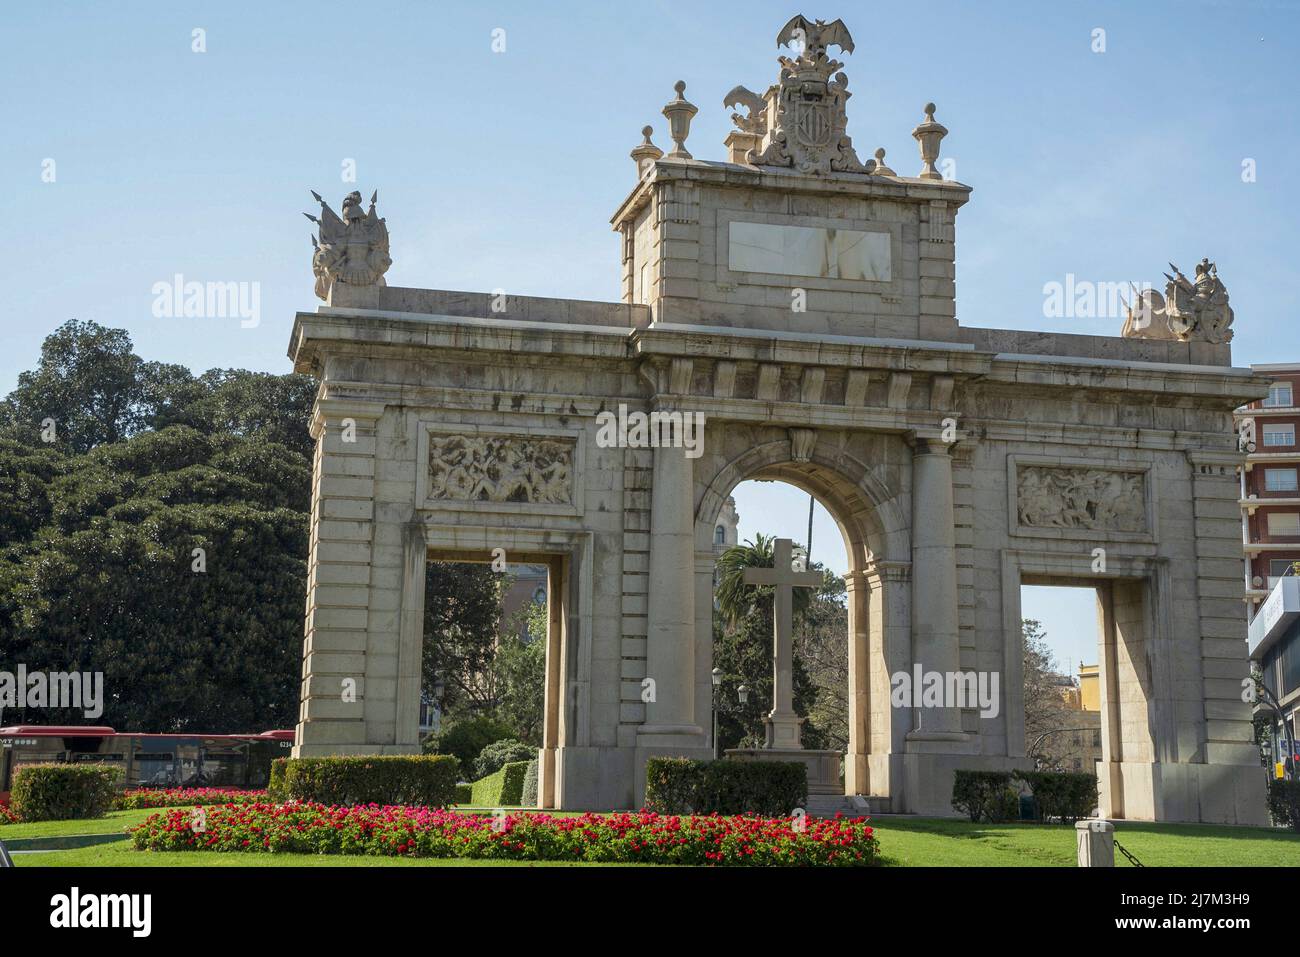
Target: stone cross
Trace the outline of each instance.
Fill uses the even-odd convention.
[[[792,566],[792,540],[779,538],[774,541],[774,567],[751,567],[744,570],[743,579],[746,584],[768,586],[774,586],[773,708],[768,717],[768,749],[802,749],[800,729],[803,720],[793,710],[792,658],[793,654],[793,587],[814,588],[822,583],[822,574],[810,571],[796,572]]]

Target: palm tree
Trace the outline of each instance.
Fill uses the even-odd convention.
[[[718,609],[724,621],[733,628],[743,619],[755,613],[765,613],[770,620],[773,587],[746,584],[744,580],[744,569],[754,567],[773,567],[775,538],[758,533],[753,540],[729,548],[717,558],[718,583],[715,592]],[[809,606],[812,589],[796,587],[793,591],[793,611],[796,619],[801,618]]]

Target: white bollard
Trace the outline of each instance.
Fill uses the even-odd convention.
[[[1076,822],[1077,860],[1078,867],[1114,867],[1114,826],[1112,822],[1102,819],[1085,819]]]

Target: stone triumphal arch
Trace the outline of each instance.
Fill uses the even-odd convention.
[[[948,814],[953,769],[1026,767],[1019,588],[1028,582],[1095,586],[1102,634],[1102,812],[1118,818],[1261,822],[1263,785],[1241,682],[1247,677],[1232,408],[1264,393],[1263,382],[1231,366],[1228,298],[1210,263],[1139,300],[1120,337],[1069,335],[962,327],[955,316],[955,217],[972,192],[937,169],[944,129],[930,104],[913,133],[922,156],[917,176],[895,173],[880,150],[864,163],[846,132],[847,80],[829,51],[849,41],[845,27],[794,19],[778,39],[793,46],[764,94],[737,87],[726,161],[697,160],[684,148],[695,109],[681,84],[664,110],[673,149],[665,155],[646,137],[633,151],[635,182],[611,220],[621,246],[621,301],[593,302],[386,286],[388,234],[371,201],[354,192],[337,215],[322,201],[314,266],[323,307],[296,315],[289,352],[297,369],[320,377],[301,711],[294,754],[417,752],[425,562],[434,559],[544,563],[551,577],[540,804],[568,808],[628,808],[642,800],[645,759],[654,755],[710,756],[711,584],[715,519],[734,485],[749,478],[783,479],[817,495],[837,520],[847,551],[850,739],[843,788],[881,810]],[[891,707],[890,676],[920,665],[926,672],[1000,674],[997,714],[956,706]],[[671,428],[601,439],[609,415],[702,423],[697,445],[673,443]]]

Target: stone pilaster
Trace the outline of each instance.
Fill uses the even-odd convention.
[[[849,724],[847,749],[844,768],[846,794],[870,794],[868,754],[870,750],[869,735],[870,731],[869,718],[870,688],[869,587],[863,574],[857,571],[849,571],[844,575],[848,624],[848,642],[847,657],[848,679],[847,684]]]
[[[693,500],[693,464],[681,448],[666,447],[654,449],[648,593],[661,596],[647,608],[646,678],[652,680],[650,700],[646,702],[646,721],[638,730],[638,747],[702,747],[706,743],[695,715],[694,698],[695,643],[694,626],[695,554]]]
[[[959,669],[958,598],[951,453],[949,444],[934,438],[916,436],[913,441],[912,536],[912,642],[913,662],[920,665],[923,672],[951,673]],[[911,742],[930,739],[947,740],[961,736],[960,710],[956,708],[931,707],[917,709],[916,725],[908,737]]]
[[[370,570],[373,539],[376,430],[379,409],[320,399],[311,427],[316,443],[314,462],[300,712],[293,754],[300,755],[379,750],[368,744],[365,716],[367,637],[371,605]]]

